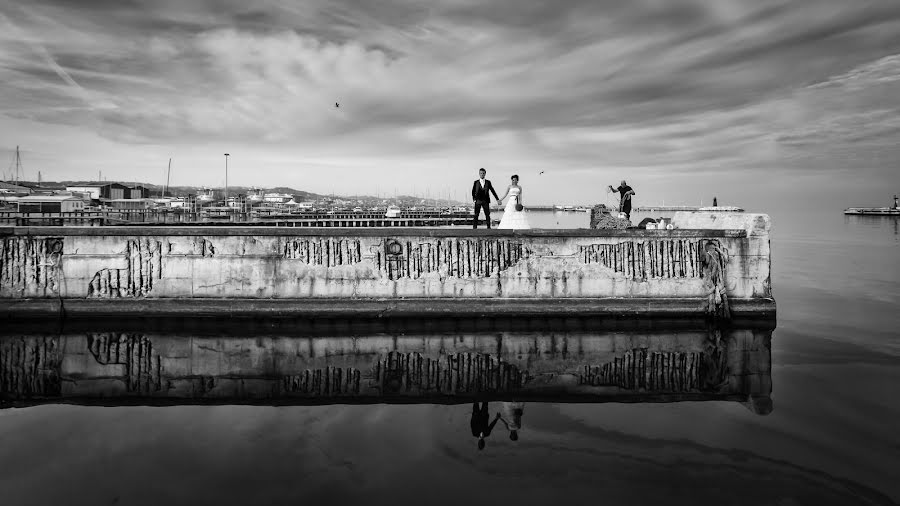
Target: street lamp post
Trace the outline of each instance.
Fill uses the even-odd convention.
[[[225,199],[224,204],[225,202],[225,207],[228,208],[228,161],[229,153],[224,153],[225,159]]]

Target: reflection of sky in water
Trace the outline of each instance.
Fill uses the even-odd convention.
[[[571,499],[623,504],[660,500],[676,504],[712,500],[743,504],[891,504],[900,494],[893,470],[900,466],[898,383],[900,275],[896,266],[898,244],[893,221],[800,216],[775,223],[773,230],[773,283],[780,318],[772,340],[773,413],[759,417],[737,402],[559,404],[526,402],[519,441],[511,442],[500,424],[479,453],[469,428],[470,405],[261,406],[97,407],[54,405],[0,410],[0,486],[7,504],[119,504],[210,503],[261,504],[327,500],[340,501],[443,503],[548,503]]]

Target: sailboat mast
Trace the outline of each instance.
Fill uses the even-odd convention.
[[[15,184],[19,186],[19,175],[21,163],[19,148],[18,144],[16,147],[16,167]]]
[[[166,184],[164,188],[163,195],[161,196],[165,197],[169,187],[171,170],[171,158],[170,158],[168,163],[168,167]]]

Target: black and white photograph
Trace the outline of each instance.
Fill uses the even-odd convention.
[[[898,505],[900,494],[900,1],[889,0],[0,0],[0,502],[3,506],[100,505],[557,505]]]

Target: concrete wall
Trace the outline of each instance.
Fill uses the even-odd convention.
[[[0,299],[48,298],[81,299],[186,298],[285,299],[334,298],[349,299],[480,298],[689,298],[706,297],[700,253],[709,242],[726,254],[725,275],[727,295],[737,299],[771,298],[768,217],[751,214],[765,226],[742,227],[740,223],[728,223],[729,228],[678,229],[674,230],[551,230],[505,231],[434,229],[325,229],[309,230],[238,227],[108,227],[100,228],[44,227],[0,228]]]

